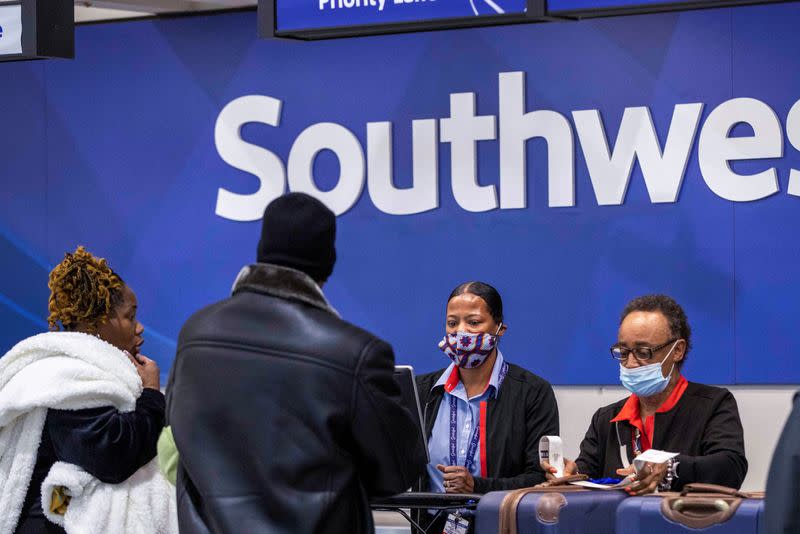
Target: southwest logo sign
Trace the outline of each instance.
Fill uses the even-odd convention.
[[[648,107],[626,107],[617,133],[607,132],[598,109],[573,110],[568,117],[554,110],[525,108],[525,72],[506,72],[498,74],[499,94],[498,116],[477,113],[475,92],[449,94],[450,117],[412,120],[413,186],[400,189],[393,184],[392,121],[368,122],[365,127],[366,148],[351,130],[332,121],[309,125],[293,142],[286,163],[274,152],[241,139],[240,128],[251,121],[279,128],[283,102],[270,96],[252,95],[239,97],[226,105],[217,118],[214,135],[217,151],[225,163],[257,177],[261,185],[255,193],[245,195],[219,188],[215,212],[218,216],[235,221],[258,221],[266,205],[286,190],[306,192],[320,199],[338,215],[348,211],[366,190],[375,207],[386,214],[406,216],[439,208],[439,146],[450,143],[450,188],[458,205],[467,212],[526,208],[529,177],[526,171],[526,143],[535,138],[547,142],[548,208],[575,207],[575,164],[577,144],[582,152],[597,205],[623,205],[634,165],[638,161],[651,203],[677,203],[690,157],[696,147],[699,170],[709,190],[724,200],[749,203],[779,193],[777,169],[766,162],[762,171],[746,175],[731,168],[732,162],[781,158],[784,154],[784,124],[768,104],[755,98],[733,98],[715,106],[700,125],[705,103],[676,103],[664,143],[660,142]],[[335,188],[322,192],[315,184],[313,169],[316,155],[328,149],[339,159],[340,174]],[[477,156],[479,143],[492,143],[498,150],[497,184],[490,184],[478,174]],[[785,121],[785,134],[791,146],[800,151],[800,99],[791,108]],[[791,169],[786,194],[800,197],[800,170]],[[732,129],[739,124],[749,125],[752,135],[731,136]],[[613,149],[608,142],[616,137]]]

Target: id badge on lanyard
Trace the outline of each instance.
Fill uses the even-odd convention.
[[[456,512],[448,515],[443,532],[443,534],[467,534],[469,527],[469,522],[466,518],[462,517],[460,513]]]

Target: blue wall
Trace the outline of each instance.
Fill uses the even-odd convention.
[[[0,350],[46,327],[47,272],[79,243],[108,259],[138,293],[147,341],[144,351],[169,370],[180,325],[197,308],[225,297],[240,266],[253,260],[260,224],[225,220],[214,212],[219,187],[248,194],[257,188],[257,179],[222,162],[214,143],[214,126],[222,107],[242,95],[267,95],[284,101],[280,127],[248,124],[241,136],[278,154],[285,163],[294,139],[310,124],[335,121],[351,130],[366,149],[366,122],[393,121],[395,183],[410,186],[412,119],[449,117],[449,93],[476,92],[478,114],[498,114],[498,73],[524,70],[527,76],[527,109],[551,109],[569,118],[574,110],[599,109],[612,147],[625,107],[648,106],[663,144],[675,104],[704,102],[700,125],[717,104],[744,95],[768,103],[785,127],[786,114],[800,95],[800,68],[798,64],[800,4],[766,6],[306,43],[257,40],[255,12],[78,27],[75,60],[0,64],[0,208]],[[407,217],[379,212],[365,189],[358,202],[339,218],[339,262],[325,293],[346,318],[391,341],[400,360],[427,372],[447,363],[435,345],[443,334],[445,297],[456,284],[474,278],[494,284],[504,296],[509,330],[502,344],[505,356],[558,384],[616,383],[617,371],[607,349],[614,342],[619,311],[630,298],[648,292],[668,292],[685,306],[695,333],[695,347],[685,370],[690,379],[714,383],[800,383],[800,337],[795,326],[800,290],[799,199],[786,194],[790,167],[800,168],[800,155],[787,141],[781,159],[733,164],[742,173],[777,166],[781,192],[759,201],[735,204],[712,193],[700,173],[695,142],[677,203],[651,204],[637,163],[623,205],[598,206],[576,136],[576,206],[564,208],[547,207],[547,147],[541,140],[529,142],[527,208],[471,213],[456,205],[450,185],[450,144],[439,145],[439,208]],[[498,183],[498,142],[478,143],[480,183]],[[333,188],[338,164],[331,152],[323,152],[314,164],[321,189]]]

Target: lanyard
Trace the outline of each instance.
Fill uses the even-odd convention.
[[[632,435],[632,442],[634,458],[638,456],[642,453],[641,436],[640,430],[634,426],[634,431]]]
[[[457,400],[455,396],[451,394],[450,399],[450,442],[449,447],[450,465],[457,465]],[[480,421],[475,426],[468,448],[464,465],[471,474],[474,464],[474,459],[479,440],[480,430]]]
[[[457,426],[457,398],[451,394],[450,397],[450,411],[449,432],[450,436],[449,453],[450,465],[457,465],[457,435],[458,431]],[[474,467],[475,456],[479,442],[480,436],[480,418],[477,425],[476,423],[467,451],[464,465],[471,474]],[[499,373],[497,389],[501,386],[508,370],[508,364],[504,362]]]

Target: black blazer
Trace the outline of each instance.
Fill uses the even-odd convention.
[[[238,280],[232,297],[197,312],[182,328],[167,393],[167,414],[180,456],[177,477],[178,520],[181,534],[259,532],[274,534],[365,533],[374,530],[368,498],[401,492],[411,487],[425,466],[425,454],[414,418],[402,404],[399,387],[393,377],[394,357],[390,345],[339,318],[311,279],[300,272],[266,264],[256,264]]]
[[[678,478],[673,482],[673,490],[680,490],[685,484],[697,482],[718,484],[739,489],[744,479],[748,465],[745,457],[743,431],[736,402],[732,394],[726,389],[689,382],[685,391],[676,405],[667,412],[655,414],[655,433],[652,445],[654,449],[680,453],[676,460],[680,462],[677,471]],[[626,421],[611,423],[628,398],[596,410],[580,448],[580,454],[576,461],[580,472],[593,478],[608,477],[617,477],[616,470],[622,468],[620,445],[625,445],[629,463],[633,460],[632,439],[633,427]]]
[[[487,405],[487,478],[474,477],[475,493],[482,493],[533,486],[546,480],[545,475],[539,465],[538,444],[542,436],[559,434],[558,408],[552,387],[547,381],[513,364],[509,364],[508,372],[496,398],[490,399]],[[435,420],[444,395],[444,386],[433,387],[445,370],[419,376],[417,382],[428,440],[430,438]],[[429,485],[427,477],[421,483],[421,489],[427,490]]]
[[[767,496],[764,513],[766,532],[777,534],[795,534],[800,531],[800,478],[800,393],[795,395],[793,408],[786,422],[774,453],[770,468],[766,490]]]

